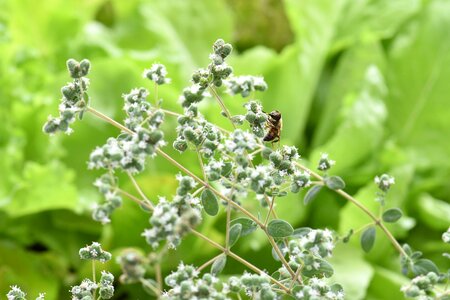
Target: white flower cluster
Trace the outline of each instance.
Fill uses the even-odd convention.
[[[146,158],[149,156],[155,156],[156,148],[165,145],[162,131],[158,130],[153,131],[139,126],[135,128],[135,134],[131,135],[126,133],[121,134],[118,138],[109,138],[106,144],[100,147],[98,147],[91,153],[89,162],[88,163],[88,168],[93,169],[120,169],[134,173],[138,173],[144,170]]]
[[[167,74],[167,71],[165,66],[161,64],[153,64],[150,69],[148,69],[144,70],[143,75],[144,78],[147,78],[152,81],[159,85],[166,84],[171,82],[170,78],[166,78]]]
[[[187,149],[189,144],[192,145],[202,153],[204,157],[209,158],[213,157],[221,142],[222,136],[219,130],[214,126],[206,121],[203,117],[198,114],[198,109],[194,104],[185,109],[184,115],[178,118],[177,135],[177,139],[174,141],[173,146],[178,152],[183,152]]]
[[[122,95],[125,103],[123,108],[127,115],[127,117],[124,121],[126,127],[134,131],[138,125],[139,126],[147,119],[151,112],[152,107],[150,103],[146,99],[149,94],[148,90],[144,88],[136,88],[131,90],[129,94]]]
[[[80,62],[70,59],[67,62],[67,67],[72,78],[73,78],[73,82],[69,83],[61,89],[62,95],[61,103],[59,106],[59,117],[55,118],[49,115],[48,121],[43,125],[43,131],[48,134],[53,134],[59,131],[70,134],[73,130],[68,126],[76,120],[77,113],[81,119],[84,112],[87,106],[88,98],[87,91],[89,84],[89,79],[83,77],[88,74],[90,67],[90,62],[85,59]]]
[[[343,300],[345,295],[343,289],[340,285],[336,284],[331,286],[329,286],[325,280],[317,278],[310,278],[308,283],[302,286],[295,287],[294,293],[295,299],[302,300]]]
[[[245,289],[245,293],[252,299],[263,299],[272,300],[278,299],[277,294],[272,290],[269,278],[268,276],[264,274],[259,275],[255,274],[245,273],[241,276],[240,281],[241,287]]]
[[[173,272],[165,278],[165,283],[172,288],[162,295],[161,299],[184,299],[188,300],[193,299],[229,299],[226,294],[216,288],[219,281],[219,279],[210,273],[206,273],[200,278],[198,278],[199,274],[195,267],[181,263],[176,271]]]
[[[111,273],[104,271],[102,271],[101,276],[99,283],[99,294],[101,299],[110,299],[113,297],[114,293],[114,287],[113,283],[114,281],[114,277]]]
[[[247,111],[245,115],[245,120],[249,122],[251,128],[253,133],[258,137],[263,138],[266,133],[267,114],[263,112],[263,108],[260,102],[256,101],[250,101],[244,104]]]
[[[263,77],[251,76],[233,76],[225,81],[225,84],[228,89],[228,93],[232,95],[241,94],[242,97],[246,97],[250,95],[254,91],[265,91],[267,88],[267,83],[265,82]]]
[[[283,254],[288,254],[289,260],[289,264],[294,272],[301,267],[301,274],[307,278],[320,277],[329,277],[333,274],[333,270],[330,264],[323,259],[329,257],[330,257],[334,248],[333,234],[329,229],[322,230],[318,229],[314,230],[309,228],[304,228],[298,231],[289,242],[287,247],[282,248]],[[283,265],[279,270],[282,278],[291,278],[290,274]]]
[[[444,293],[447,293],[446,296],[449,296],[448,292],[443,291],[442,294],[434,290],[435,285],[439,282],[439,276],[433,272],[429,272],[428,274],[424,275],[420,275],[412,279],[408,285],[404,285],[401,289],[405,296],[411,298],[422,300],[445,299]]]
[[[325,171],[329,169],[334,165],[335,165],[335,161],[330,159],[328,153],[322,153],[320,158],[319,161],[317,169],[321,171]]]
[[[200,199],[192,196],[189,192],[196,184],[191,177],[185,176],[176,176],[180,183],[177,189],[177,194],[170,203],[165,198],[161,197],[158,202],[149,221],[153,228],[145,230],[142,234],[145,238],[148,244],[156,249],[162,241],[167,241],[168,245],[173,248],[177,247],[180,243],[183,236],[187,234],[191,229],[200,223],[201,219],[201,210]]]
[[[110,222],[110,217],[114,210],[122,205],[122,198],[116,190],[116,179],[109,173],[105,173],[100,177],[95,180],[94,184],[104,196],[106,201],[102,204],[95,206],[92,215],[93,219],[102,223],[102,224],[106,224]]]
[[[374,180],[377,185],[378,185],[379,189],[383,191],[383,192],[387,192],[390,189],[391,185],[395,184],[395,178],[387,174],[383,174],[380,176],[376,176]]]
[[[97,260],[103,263],[110,260],[112,256],[109,252],[105,251],[101,248],[101,244],[97,242],[94,242],[90,245],[80,249],[79,252],[80,258],[84,260]]]
[[[145,257],[141,253],[134,249],[127,249],[117,258],[117,262],[121,265],[122,274],[120,277],[120,282],[127,284],[135,283],[139,282],[143,279],[146,272],[146,267],[148,264]]]
[[[77,286],[73,286],[70,292],[72,295],[72,300],[94,300],[93,294],[94,292],[98,287],[98,285],[89,279],[84,279],[81,283],[81,284]]]
[[[235,129],[230,135],[223,143],[224,150],[228,153],[232,155],[244,155],[247,150],[249,152],[254,150],[259,146],[253,134],[246,131],[239,129]]]
[[[213,52],[210,56],[211,62],[206,69],[198,69],[192,76],[193,85],[184,89],[179,99],[183,107],[188,107],[203,100],[203,98],[207,95],[206,90],[209,86],[213,85],[217,87],[221,86],[223,81],[232,74],[232,68],[226,64],[225,59],[232,51],[232,46],[220,39],[213,44]]]

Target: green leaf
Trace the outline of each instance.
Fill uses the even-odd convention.
[[[430,227],[437,230],[441,231],[445,231],[448,227],[450,223],[450,204],[442,200],[435,198],[428,194],[421,194],[417,199],[415,203],[417,210],[419,219]]]
[[[310,232],[312,231],[312,229],[308,227],[301,227],[303,228],[298,228],[294,229],[293,234],[292,233],[291,237],[299,238],[305,236]]]
[[[350,243],[346,244],[341,244],[336,247],[331,258],[327,259],[333,266],[335,273],[333,277],[333,282],[338,282],[343,286],[345,293],[345,299],[365,299],[367,289],[371,282],[373,275],[373,266],[364,259],[363,254],[359,246],[354,246]]]
[[[399,145],[409,151],[409,160],[423,168],[427,166],[434,166],[442,170],[450,167],[448,156],[450,152],[450,139],[442,137],[448,136],[450,121],[448,110],[442,108],[448,105],[450,70],[450,32],[446,29],[450,28],[450,1],[431,1],[422,6],[414,22],[402,28],[389,48],[387,57],[389,66],[389,84],[395,92],[389,93],[390,97],[386,103],[389,111],[388,128]],[[434,49],[433,55],[429,55],[429,49]]]
[[[341,11],[343,1],[339,0],[333,1],[324,0],[308,1],[298,1],[290,0],[285,2],[286,12],[293,30],[296,34],[296,43],[286,47],[274,63],[272,68],[268,68],[264,76],[270,88],[262,96],[264,106],[274,107],[273,99],[286,99],[286,101],[280,101],[276,103],[276,107],[283,115],[284,127],[290,129],[283,132],[283,137],[293,142],[297,142],[305,127],[307,116],[311,106],[315,90],[328,52]],[[299,89],[303,93],[298,93]]]
[[[75,176],[74,172],[68,169],[61,164],[55,161],[48,165],[43,165],[30,161],[25,164],[22,176],[22,184],[18,183],[18,187],[14,195],[3,208],[10,216],[17,217],[40,212],[46,210],[63,209],[76,210],[78,201],[76,188],[73,183]]]
[[[229,242],[228,240],[229,247],[232,247],[237,241],[240,238],[242,230],[242,225],[238,223],[233,225],[232,225],[229,230]]]
[[[355,44],[359,44],[361,40],[366,40],[374,41],[383,39],[387,39],[395,35],[399,27],[403,25],[405,21],[416,13],[421,7],[419,0],[398,0],[394,1],[388,0],[379,0],[375,1],[367,0],[359,1],[347,1],[344,8],[346,13],[339,23],[334,39],[333,50],[337,51],[344,48],[349,47]]]
[[[222,270],[223,270],[225,266],[227,261],[227,257],[225,254],[221,254],[213,263],[211,267],[211,273],[215,275],[220,274]]]
[[[399,220],[402,216],[403,215],[402,212],[399,208],[392,208],[385,211],[382,216],[383,221],[389,223],[394,223]]]
[[[315,258],[313,263],[316,267],[316,265],[320,266],[318,268],[314,268],[310,266],[305,267],[302,271],[303,275],[311,278],[312,277],[326,277],[328,278],[332,276],[334,272],[333,268],[330,263],[322,259],[316,258]]]
[[[268,234],[273,237],[277,238],[281,238],[290,236],[294,231],[293,227],[287,222],[283,220],[279,219],[277,219],[269,222],[267,229],[268,229]]]
[[[332,177],[328,177],[324,178],[324,182],[327,187],[333,190],[345,189],[345,183],[341,177],[337,176],[330,176]]]
[[[420,259],[416,261],[415,261],[412,268],[414,275],[424,275],[430,272],[435,272],[433,273],[439,274],[440,273],[438,268],[437,267],[431,260],[427,259]]]
[[[332,153],[332,158],[338,162],[333,168],[333,171],[341,174],[361,164],[367,162],[367,157],[371,155],[379,146],[384,136],[384,123],[387,117],[387,111],[383,100],[386,98],[387,90],[384,78],[379,67],[372,62],[362,73],[358,79],[358,84],[355,90],[351,90],[339,93],[346,93],[341,96],[342,105],[329,112],[335,116],[337,115],[341,116],[335,122],[323,121],[328,124],[328,128],[325,128],[327,136],[322,136],[323,144],[315,148],[310,158],[313,161],[318,161],[322,153]],[[364,51],[377,51],[378,49],[369,48]],[[340,112],[338,115],[336,109]],[[348,62],[352,64],[355,62]]]
[[[232,220],[231,219],[230,225],[232,226],[236,224],[241,224],[242,226],[241,236],[245,236],[250,234],[256,230],[257,228],[257,224],[252,220],[248,218],[242,217]]]
[[[217,198],[214,193],[210,190],[206,189],[202,192],[201,196],[201,200],[205,211],[208,215],[213,216],[217,215],[217,214],[219,210],[219,206]]]
[[[404,299],[404,295],[401,291],[401,287],[408,284],[409,280],[404,276],[401,275],[398,271],[394,271],[386,269],[380,267],[376,267],[375,272],[372,276],[366,299],[368,299],[370,294],[370,299]]]
[[[313,201],[322,188],[324,186],[320,185],[316,185],[314,186],[308,190],[304,198],[304,204],[307,205]]]
[[[284,242],[278,242],[277,245],[278,249],[280,250],[282,254],[287,253],[283,250],[286,248],[286,244],[285,246]],[[280,261],[280,259],[277,252],[274,247],[272,247],[271,252],[272,256],[276,261]]]
[[[376,228],[373,226],[372,226],[368,228],[362,233],[360,241],[362,249],[367,253],[368,252],[371,250],[374,244],[376,236]]]

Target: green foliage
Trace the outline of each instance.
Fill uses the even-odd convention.
[[[290,236],[294,231],[293,227],[289,223],[285,221],[280,219],[276,219],[269,222],[267,229],[270,236],[277,238],[281,238]]]
[[[86,171],[86,162],[92,148],[119,132],[87,115],[82,126],[74,124],[75,134],[50,139],[40,132],[49,112],[55,115],[59,99],[58,88],[67,82],[67,73],[62,62],[69,57],[87,58],[92,62],[90,94],[92,105],[118,120],[124,119],[119,96],[137,85],[149,87],[148,81],[138,75],[154,61],[166,64],[173,84],[158,90],[166,108],[176,110],[179,93],[187,83],[194,68],[207,64],[211,43],[219,37],[232,42],[234,13],[224,1],[107,1],[111,7],[105,20],[105,1],[64,1],[48,0],[37,2],[20,0],[0,2],[0,155],[0,295],[5,295],[12,284],[19,284],[32,297],[45,290],[47,299],[67,298],[67,290],[77,282],[72,275],[82,278],[88,271],[76,258],[79,246],[104,239],[113,253],[127,246],[146,247],[139,233],[148,223],[148,214],[126,202],[118,209],[111,226],[102,229],[98,224],[87,220],[92,206],[100,197],[91,183],[98,173]],[[305,164],[314,166],[324,151],[337,161],[329,173],[345,177],[346,188],[373,212],[379,211],[378,203],[373,202],[376,189],[372,178],[387,171],[397,179],[385,200],[388,207],[399,207],[384,211],[382,217],[394,234],[423,252],[423,257],[440,257],[444,247],[438,241],[450,223],[449,200],[450,154],[448,98],[450,91],[450,3],[444,0],[414,1],[288,0],[283,8],[295,39],[279,53],[261,46],[231,55],[229,62],[238,74],[263,75],[269,87],[261,100],[267,110],[277,109],[282,113],[284,122],[281,143],[299,145]],[[357,253],[358,239],[353,236],[345,246],[339,245],[332,262],[337,282],[342,283],[349,299],[385,299],[402,297],[398,290],[404,278],[392,275],[401,268],[387,241],[380,235],[376,240],[364,231],[365,241],[363,247],[372,249],[365,259]],[[277,213],[295,227],[314,225],[333,226],[343,234],[367,224],[370,220],[354,207],[315,185],[309,191],[277,199]],[[174,169],[157,158],[137,180],[151,199],[171,195],[176,185],[173,179]],[[276,266],[267,264],[266,252],[271,246],[255,232],[251,242],[241,238],[234,246],[258,264],[273,272]],[[215,254],[203,249],[202,244],[189,239],[175,255],[188,263],[206,260]],[[225,240],[224,219],[208,218],[201,229],[217,241]],[[257,230],[253,220],[235,216],[231,224],[241,228],[234,241]],[[201,196],[207,213],[216,215],[220,203],[213,194]],[[228,124],[219,116],[216,102],[203,103],[205,113],[220,124]],[[223,97],[232,114],[243,113],[240,99]],[[180,162],[198,172],[194,156],[173,154]],[[433,269],[424,258],[414,264],[418,275]],[[146,294],[122,286],[122,292],[131,299],[144,298]],[[240,270],[238,266],[228,263],[225,276]],[[168,120],[165,132],[175,132],[176,121]],[[332,189],[342,189],[342,184],[334,180],[326,186]],[[131,188],[126,176],[118,174],[118,181]],[[447,260],[442,262],[442,270],[450,268]],[[49,279],[43,280],[41,274],[48,271]],[[170,134],[165,138],[172,142],[176,137]],[[316,199],[305,210],[302,200],[307,204]],[[339,247],[349,247],[350,251],[340,251]],[[328,200],[338,204],[327,206]]]

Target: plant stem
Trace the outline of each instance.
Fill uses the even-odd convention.
[[[226,235],[225,239],[226,245],[225,247],[228,249],[229,249],[229,234],[230,228],[231,210],[231,206],[229,205],[227,205],[226,212]]]
[[[158,262],[155,266],[156,279],[158,284],[158,288],[161,292],[163,289],[163,283],[162,276],[161,267],[159,263]]]
[[[255,272],[259,274],[265,273],[260,269],[244,259],[217,243],[213,241],[199,232],[194,230],[190,231],[197,236],[208,242],[211,245],[215,247],[234,259],[247,267]],[[285,291],[289,293],[289,289],[280,282],[269,275],[268,275],[271,281],[278,285],[281,288]]]
[[[342,190],[333,190],[338,194],[356,206],[372,219],[376,225],[380,227],[386,235],[390,241],[396,249],[402,256],[406,257],[408,256],[401,246],[395,238],[382,222],[366,207],[360,202],[346,192]],[[316,178],[323,182],[323,177],[304,166],[297,162],[296,161],[296,165],[301,169],[308,172]]]
[[[161,296],[161,291],[156,287],[151,284],[143,278],[140,279],[141,284],[142,284],[147,287],[151,289],[155,294],[159,296],[160,294]]]
[[[152,204],[143,192],[139,185],[132,174],[129,172],[127,172],[128,176],[132,182],[134,186],[139,194],[145,201],[149,203],[149,207],[150,205],[153,209],[153,205]]]
[[[271,213],[272,212],[275,200],[275,197],[272,197],[272,201],[270,203],[270,207],[264,223],[265,226],[267,226],[268,221],[270,217]]]
[[[197,147],[196,151],[200,165],[202,171],[203,177],[206,183],[207,179],[206,173],[205,171],[202,157],[201,156],[200,149]]]
[[[114,126],[132,135],[135,133],[133,131],[114,120],[100,112],[91,107],[87,107],[87,111],[91,112],[92,113],[96,116],[100,118]]]
[[[215,89],[215,88],[210,85],[209,88],[211,92],[214,96],[218,102],[226,116],[230,121],[234,129],[236,129],[236,126],[232,120],[232,119],[231,115],[229,111],[224,104],[222,99],[219,95]]]
[[[95,260],[92,260],[92,274],[93,282],[96,283],[96,271]],[[94,289],[93,294],[93,299],[97,298],[96,297],[96,290],[98,289]]]

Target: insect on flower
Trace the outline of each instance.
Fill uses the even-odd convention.
[[[267,114],[268,119],[266,124],[267,132],[262,141],[275,143],[280,141],[281,132],[282,128],[282,117],[280,112],[276,110],[273,111]]]

